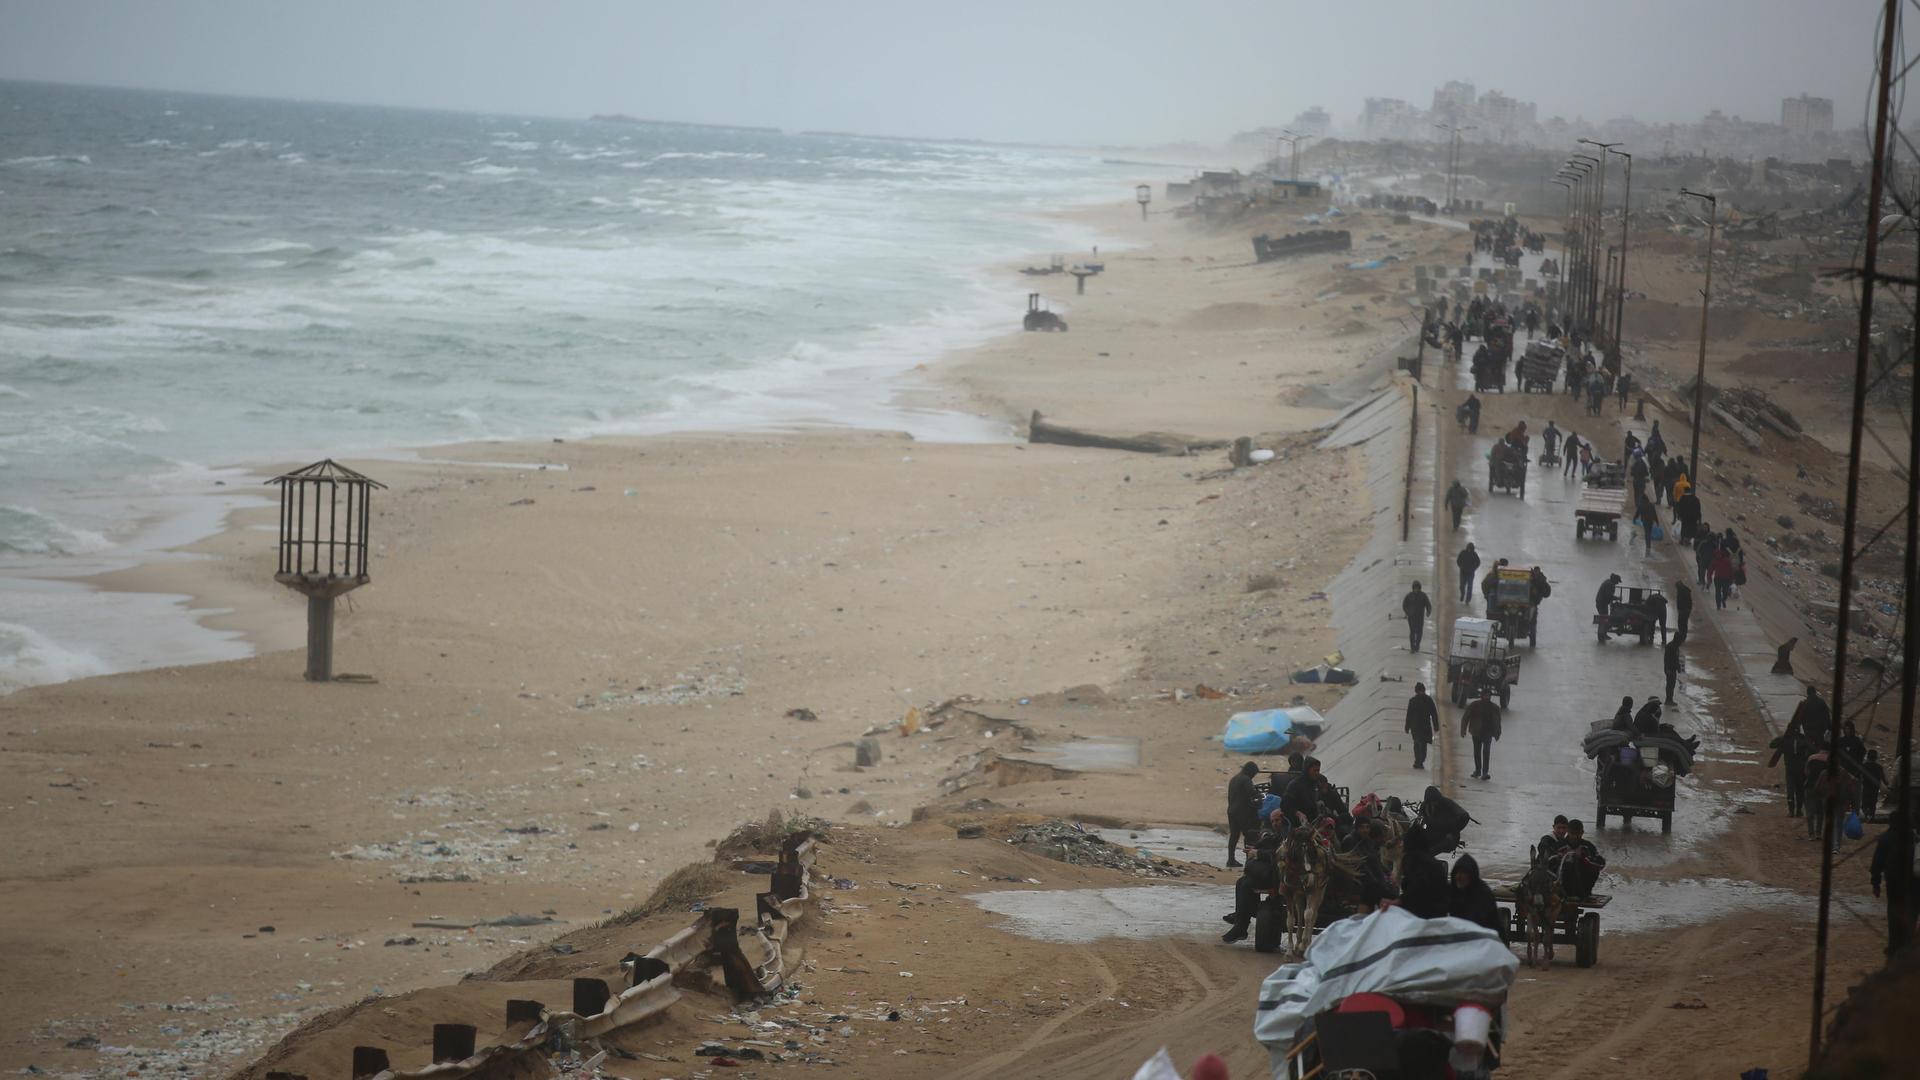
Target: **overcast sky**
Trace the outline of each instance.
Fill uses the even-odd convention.
[[[1835,99],[1837,126],[1859,124],[1870,78],[1876,3],[1868,0],[1466,0],[1454,2],[1247,0],[969,0],[676,0],[310,0],[0,0],[0,77],[553,116],[619,111],[653,118],[885,133],[1077,142],[1216,141],[1242,128],[1285,121],[1318,103],[1350,124],[1367,96],[1401,97],[1424,107],[1437,83],[1458,78],[1540,104],[1540,116],[1694,121],[1710,109],[1777,122],[1780,98],[1804,91]]]

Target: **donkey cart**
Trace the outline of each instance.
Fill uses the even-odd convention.
[[[1558,916],[1551,928],[1552,942],[1574,945],[1576,966],[1582,968],[1592,967],[1597,961],[1598,942],[1600,927],[1599,910],[1611,902],[1609,895],[1594,895],[1582,898],[1565,897],[1561,899]],[[1525,943],[1527,930],[1518,910],[1516,885],[1488,882],[1498,904],[1508,942]]]

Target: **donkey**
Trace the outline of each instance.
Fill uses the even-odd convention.
[[[1318,912],[1327,892],[1333,853],[1332,845],[1318,828],[1305,824],[1296,824],[1280,848],[1280,893],[1286,900],[1288,912],[1289,948],[1297,955],[1304,956],[1313,939]]]
[[[1530,967],[1550,967],[1553,960],[1553,935],[1560,916],[1563,900],[1563,888],[1558,874],[1534,847],[1529,847],[1530,868],[1515,889],[1515,904],[1516,914],[1524,929],[1527,945],[1527,962]]]

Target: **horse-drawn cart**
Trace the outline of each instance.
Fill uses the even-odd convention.
[[[1580,898],[1564,897],[1560,898],[1558,916],[1551,928],[1552,942],[1556,944],[1572,944],[1575,949],[1575,963],[1578,968],[1592,967],[1597,961],[1600,916],[1598,911],[1610,903],[1611,897],[1605,894]],[[1527,932],[1518,908],[1517,885],[1489,882],[1504,922],[1504,931],[1509,942],[1525,942]]]

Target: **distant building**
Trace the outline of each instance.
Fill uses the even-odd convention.
[[[1318,104],[1296,115],[1291,126],[1293,131],[1298,134],[1316,138],[1324,137],[1331,131],[1333,124],[1331,115]]]
[[[1536,124],[1536,105],[1509,97],[1497,90],[1490,90],[1479,98],[1476,111],[1479,125],[1485,129],[1489,139],[1505,142],[1523,141],[1531,134]]]
[[[1434,91],[1430,111],[1433,123],[1470,124],[1474,118],[1476,99],[1476,88],[1471,82],[1449,81]]]
[[[1804,93],[1796,97],[1782,99],[1780,124],[1790,132],[1797,134],[1821,134],[1833,131],[1833,103],[1831,99],[1814,97]]]
[[[1423,125],[1420,111],[1405,100],[1394,98],[1366,98],[1360,126],[1366,138],[1381,140],[1407,139],[1415,137]]]

